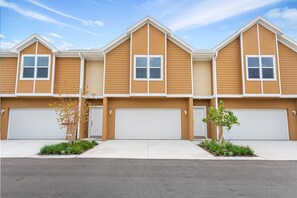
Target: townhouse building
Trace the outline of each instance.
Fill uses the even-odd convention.
[[[210,106],[218,107],[219,100],[223,100],[227,108],[232,110],[239,119],[240,125],[233,128],[230,132],[225,134],[226,139],[292,140],[297,140],[297,43],[286,37],[281,29],[263,18],[259,17],[245,25],[215,48],[207,50],[195,49],[173,35],[170,29],[148,16],[133,25],[122,35],[101,49],[95,50],[59,50],[36,33],[9,50],[0,52],[1,126],[1,139],[65,139],[65,129],[59,127],[54,109],[48,105],[59,101],[57,97],[72,97],[78,100],[84,99],[90,101],[89,119],[88,123],[80,122],[77,138],[100,137],[104,140],[115,139],[174,139],[193,140],[197,138],[218,138],[220,134],[215,126],[201,122]],[[86,94],[79,90],[86,90]]]

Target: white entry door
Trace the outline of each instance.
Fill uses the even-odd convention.
[[[234,126],[230,132],[225,130],[224,135],[225,139],[250,139],[273,140],[289,140],[288,131],[287,109],[231,109],[237,117],[240,123],[240,126]]]
[[[90,107],[89,112],[89,122],[88,137],[101,137],[102,135],[102,107]]]
[[[33,109],[21,108],[11,108],[10,111],[9,118],[8,139],[65,139],[66,135],[66,128],[61,128],[57,120],[57,116],[55,110],[51,108],[37,108]]]
[[[115,135],[116,139],[181,139],[181,110],[177,108],[117,108],[115,117]]]
[[[202,106],[200,107],[194,107],[194,136],[197,137],[201,138],[202,137],[207,138],[207,127],[206,123],[205,123],[201,120],[206,117],[206,107]]]

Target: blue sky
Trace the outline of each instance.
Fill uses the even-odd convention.
[[[157,20],[171,29],[175,35],[197,49],[209,49],[215,46],[225,39],[246,23],[258,16],[262,16],[283,29],[286,35],[297,41],[297,0],[199,0],[99,0],[0,0],[1,12],[1,25],[0,34],[1,48],[9,48],[34,33],[38,33],[59,49],[85,49],[100,48],[125,32],[127,28],[144,17],[150,15]]]

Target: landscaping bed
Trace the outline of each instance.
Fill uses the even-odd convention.
[[[57,144],[49,145],[47,145],[41,148],[39,154],[42,155],[74,155],[81,154],[86,151],[98,145],[99,144],[95,141],[80,140],[72,143],[65,142]]]
[[[246,146],[241,146],[235,145],[228,141],[224,140],[221,142],[220,142],[216,140],[212,139],[210,140],[204,140],[198,145],[201,147],[212,154],[216,156],[244,156],[253,157],[255,156],[254,152],[250,147]]]

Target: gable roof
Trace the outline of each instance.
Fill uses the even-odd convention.
[[[24,40],[13,47],[8,51],[13,52],[18,52],[24,49],[30,45],[37,41],[41,43],[51,50],[53,52],[57,52],[58,50],[58,49],[46,40],[36,33],[33,34]]]
[[[129,38],[130,38],[131,33],[135,32],[136,31],[144,25],[148,23],[152,25],[159,30],[168,35],[166,36],[175,43],[187,51],[190,52],[194,50],[191,46],[182,41],[172,34],[171,30],[151,17],[152,16],[146,16],[146,17],[136,23],[128,28],[125,33],[120,36],[114,40],[103,47],[102,50],[103,51],[106,53],[120,44]]]
[[[283,34],[283,30],[273,24],[262,17],[256,17],[256,18],[245,25],[237,30],[236,32],[219,44],[213,48],[212,49],[212,50],[217,51],[219,50],[237,38],[240,34],[244,32],[253,26],[258,23],[260,24],[269,30],[279,35],[281,35]]]

